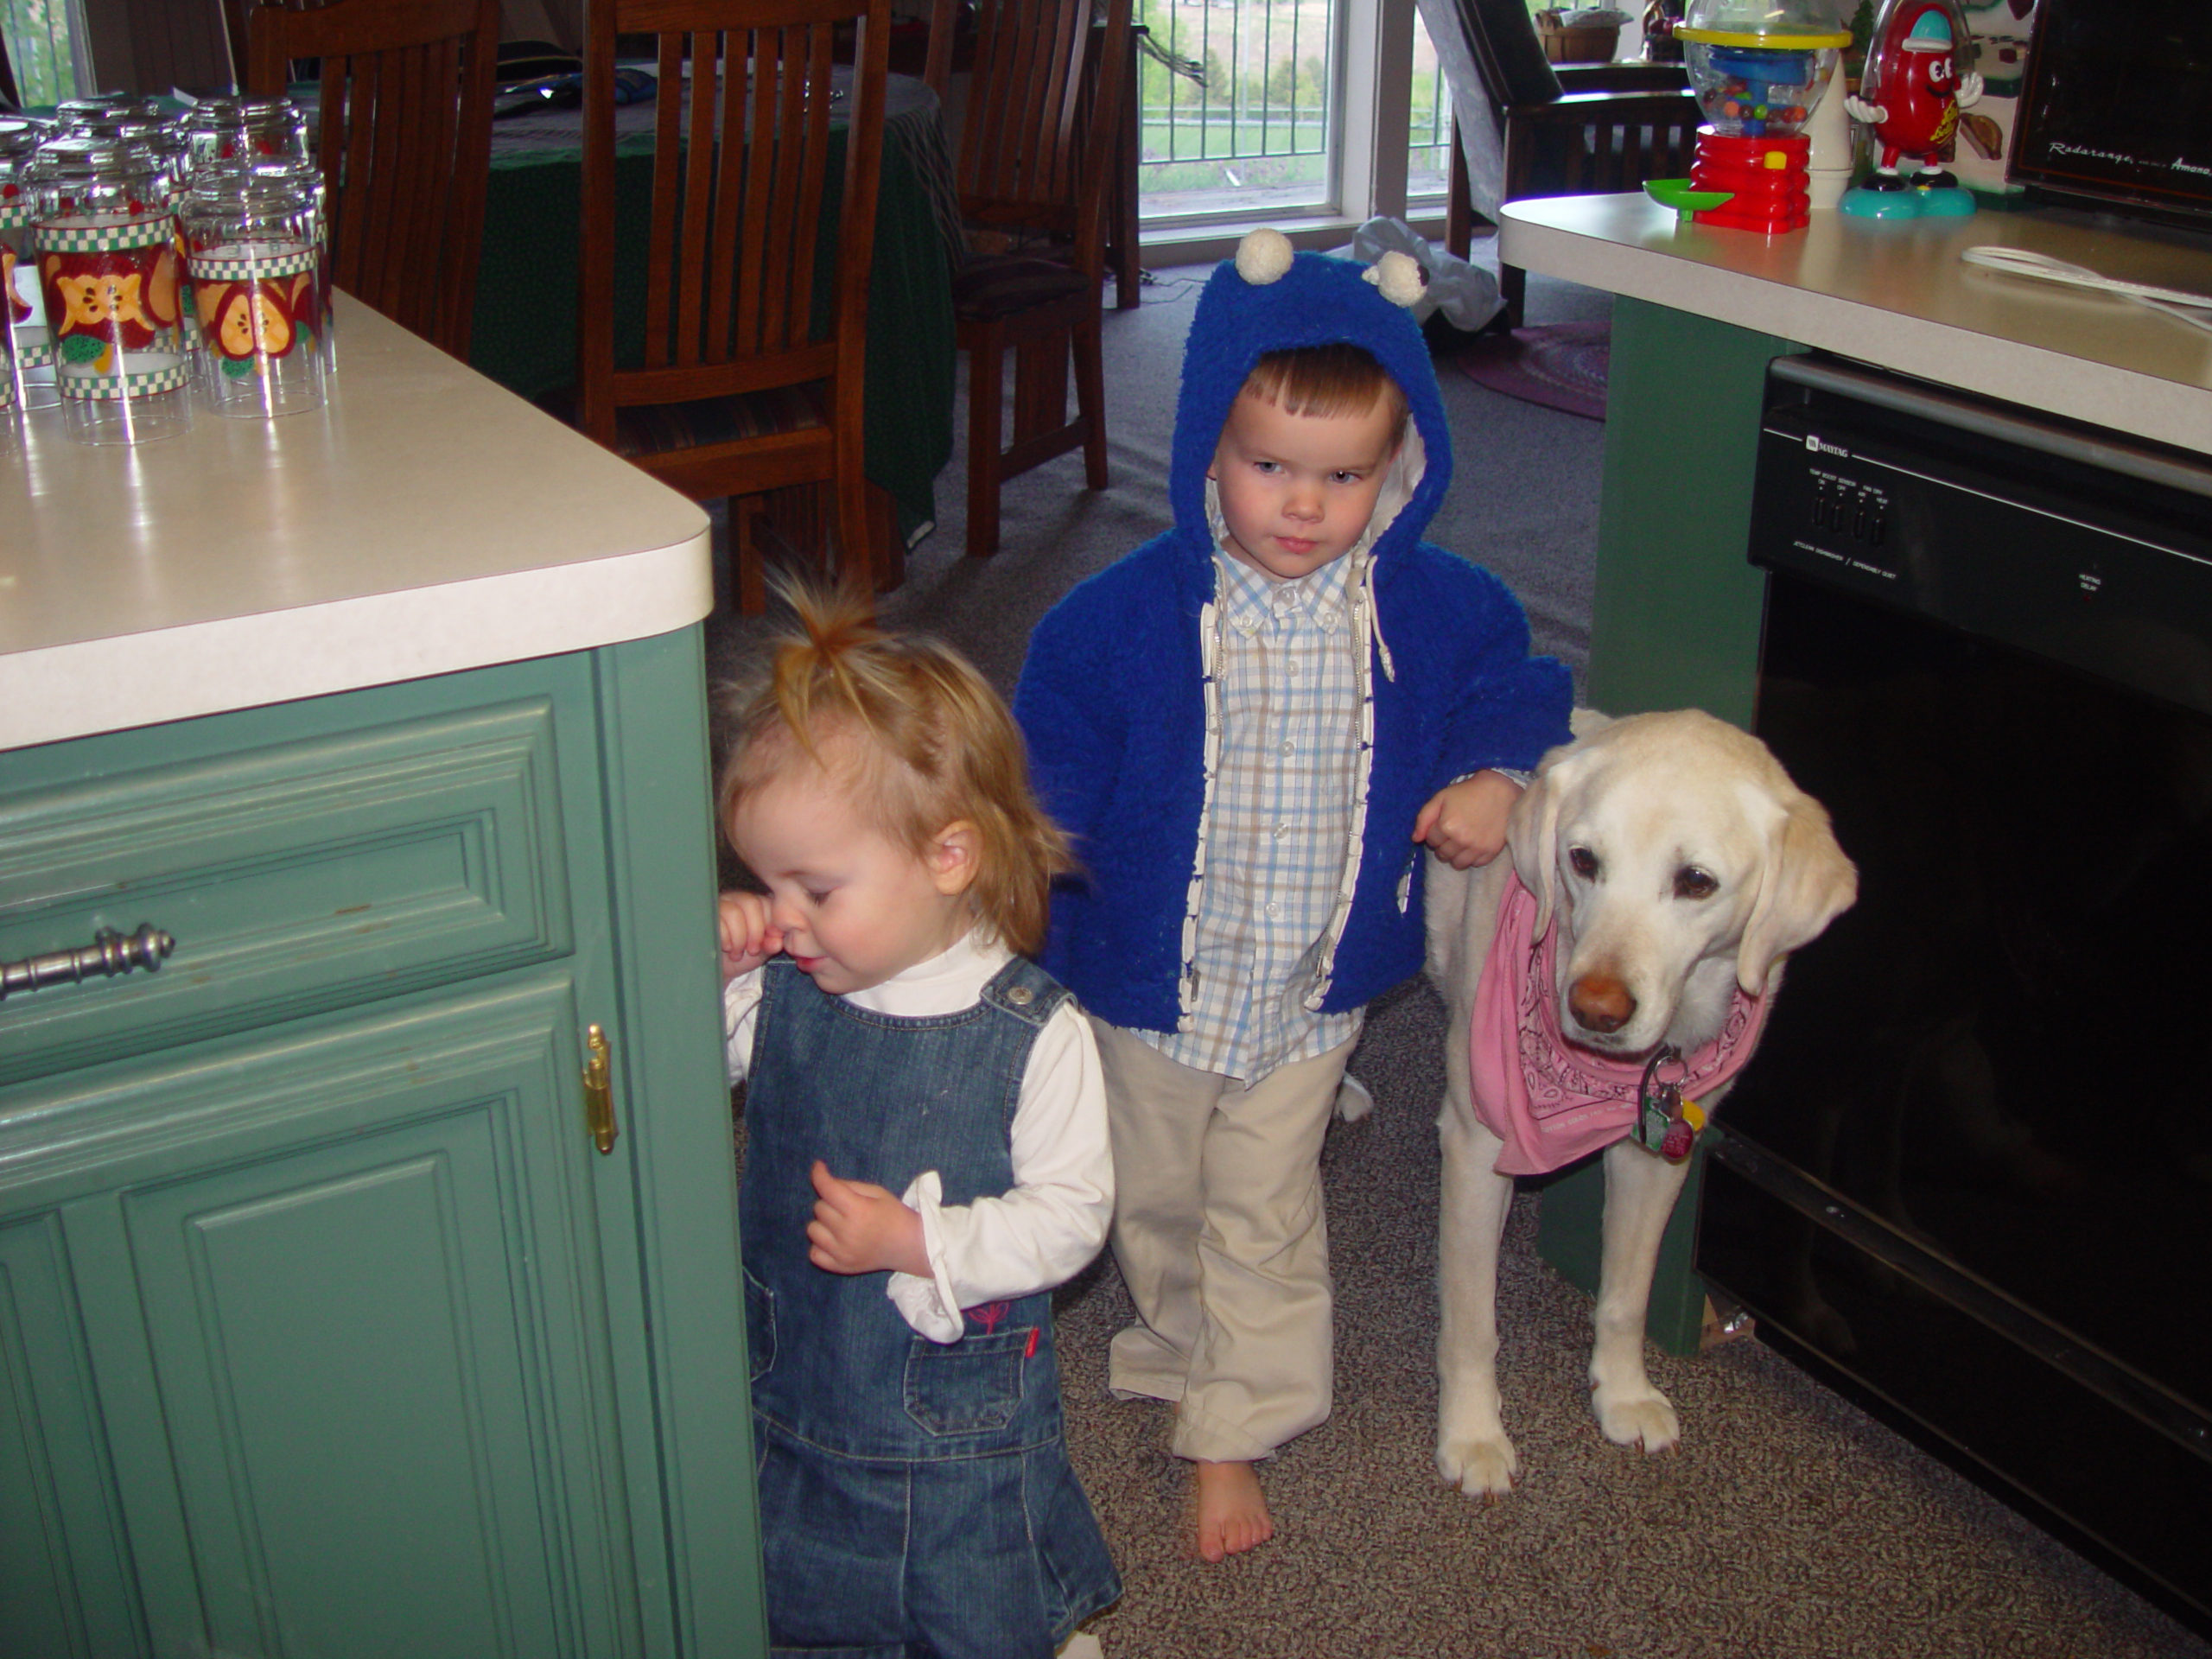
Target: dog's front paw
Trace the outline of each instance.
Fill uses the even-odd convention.
[[[1649,1455],[1671,1450],[1680,1440],[1680,1424],[1675,1412],[1667,1399],[1647,1384],[1641,1390],[1612,1392],[1602,1387],[1593,1390],[1592,1403],[1602,1430],[1610,1441],[1625,1446],[1640,1446]]]
[[[1510,1494],[1517,1471],[1517,1454],[1509,1437],[1500,1433],[1493,1437],[1440,1440],[1436,1453],[1438,1467],[1444,1480],[1470,1497],[1493,1499]]]

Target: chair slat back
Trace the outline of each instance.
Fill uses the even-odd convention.
[[[594,9],[587,49],[579,372],[581,424],[601,442],[611,441],[617,406],[715,397],[850,374],[857,386],[882,149],[884,79],[889,35],[886,0],[620,0]],[[614,369],[614,251],[618,181],[613,76],[616,35],[658,36],[642,367]],[[839,92],[831,74],[838,33],[858,26],[849,89]],[[823,312],[815,303],[827,238],[834,237],[836,263]]]
[[[482,234],[499,26],[499,0],[333,0],[305,10],[266,3],[245,11],[246,89],[256,95],[282,95],[296,58],[321,59],[317,151],[325,178],[334,284],[458,357],[467,357]]]
[[[1503,200],[1540,194],[1576,194],[1637,191],[1649,179],[1686,175],[1691,168],[1701,111],[1686,91],[1645,92],[1569,92],[1541,105],[1510,106],[1507,112]]]
[[[976,225],[1030,228],[1087,247],[1103,238],[1103,205],[1128,48],[1129,0],[1109,0],[1103,25],[1094,29],[1091,0],[978,0],[974,64],[954,170],[964,217]],[[946,95],[957,0],[936,0],[928,79],[941,98]]]

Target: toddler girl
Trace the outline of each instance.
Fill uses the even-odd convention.
[[[1050,877],[1069,865],[1065,842],[1031,798],[1021,741],[1002,702],[973,668],[944,645],[876,629],[865,597],[798,594],[798,631],[772,641],[754,683],[735,691],[734,747],[718,793],[719,822],[764,892],[723,894],[721,923],[729,1069],[748,1081],[741,1217],[772,1646],[1042,1659],[1121,1588],[1094,1517],[1065,1456],[1048,1294],[1096,1255],[1111,1216],[1113,1185],[1103,1088],[1093,1038],[1066,991],[1019,954],[1042,943]]]

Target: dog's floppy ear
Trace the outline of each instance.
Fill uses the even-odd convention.
[[[1522,884],[1536,898],[1538,910],[1534,926],[1535,936],[1541,938],[1548,925],[1554,899],[1556,826],[1559,816],[1559,791],[1549,771],[1538,772],[1510,809],[1508,825],[1508,849]]]
[[[1547,753],[1509,815],[1507,847],[1522,884],[1535,897],[1538,906],[1534,934],[1540,938],[1550,924],[1557,890],[1557,835],[1562,804],[1569,796],[1580,769],[1576,764],[1580,743],[1560,746]]]
[[[1539,906],[1533,930],[1540,938],[1550,924],[1557,888],[1556,842],[1561,807],[1570,793],[1592,740],[1618,721],[1599,711],[1578,705],[1570,711],[1571,741],[1546,752],[1535,772],[1509,814],[1508,848],[1522,886],[1535,896]]]
[[[1835,841],[1826,809],[1809,796],[1795,791],[1779,826],[1770,837],[1767,863],[1754,907],[1739,946],[1736,978],[1746,995],[1761,995],[1774,962],[1818,937],[1833,920],[1856,900],[1857,870]]]

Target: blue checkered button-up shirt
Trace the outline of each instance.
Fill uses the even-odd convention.
[[[1255,1083],[1283,1065],[1325,1052],[1358,1033],[1359,1010],[1319,1015],[1304,1006],[1323,951],[1348,854],[1358,785],[1361,629],[1355,624],[1348,587],[1354,559],[1342,557],[1296,582],[1281,582],[1224,556],[1215,610],[1218,636],[1215,668],[1220,728],[1195,911],[1191,1003],[1178,1032],[1135,1033],[1180,1064]]]

